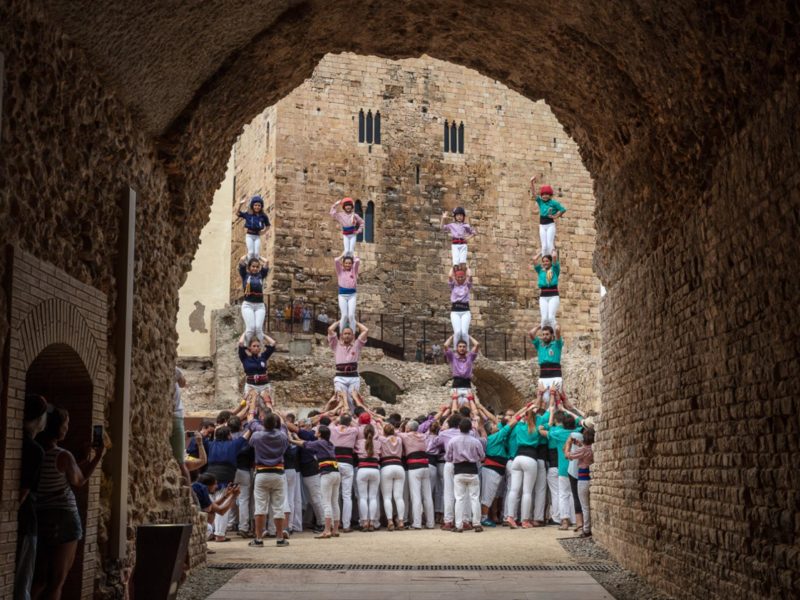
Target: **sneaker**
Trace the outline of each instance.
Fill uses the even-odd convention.
[[[481,526],[486,527],[496,527],[496,523],[488,518],[481,521]]]
[[[457,533],[463,533],[464,530],[461,528],[454,528],[453,527],[452,532]]]
[[[289,546],[289,541],[285,539],[280,539],[276,541],[276,546],[282,547]]]
[[[467,522],[463,524],[463,529],[466,530],[472,530],[473,528],[472,524]]]
[[[238,529],[237,534],[238,536],[246,539],[254,537],[249,531],[239,530]]]
[[[263,547],[264,545],[263,541],[258,539],[252,539],[248,544],[248,546],[255,547]]]
[[[477,533],[483,532],[483,527],[479,525],[479,526],[474,527],[474,531]]]
[[[516,529],[517,527],[516,521],[512,517],[508,517],[505,521],[504,523],[509,527],[512,529]]]

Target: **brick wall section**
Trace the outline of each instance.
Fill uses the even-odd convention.
[[[477,276],[472,305],[473,324],[518,333],[539,322],[538,296],[531,262],[539,247],[538,220],[533,217],[536,207],[528,192],[530,175],[537,174],[541,183],[551,183],[569,212],[559,225],[557,245],[562,251],[561,309],[559,316],[568,337],[588,336],[590,352],[599,353],[599,281],[593,272],[594,231],[592,182],[579,157],[578,149],[544,102],[532,102],[499,83],[463,67],[428,58],[397,61],[346,54],[324,56],[310,79],[246,126],[235,147],[237,198],[244,199],[266,190],[275,228],[267,253],[275,267],[271,279],[273,296],[286,301],[291,296],[328,305],[338,315],[332,259],[342,251],[341,234],[327,214],[331,204],[344,196],[375,203],[375,243],[358,245],[363,262],[359,288],[359,307],[363,312],[403,314],[411,318],[433,315],[449,330],[449,292],[445,278],[450,266],[450,243],[438,226],[441,212],[463,205],[480,236],[471,242],[469,260]],[[358,144],[357,121],[359,109],[381,113],[381,145]],[[443,153],[444,120],[465,124],[465,154]],[[242,226],[234,228],[234,256],[244,253]],[[238,301],[242,290],[237,276],[232,285],[232,298]],[[409,336],[423,336],[409,324]],[[416,183],[415,167],[420,166],[420,184]]]
[[[794,325],[799,321],[796,268],[800,261],[796,234],[800,229],[800,176],[795,163],[800,140],[799,98],[795,81],[778,92],[721,149],[712,169],[710,188],[700,193],[691,186],[674,189],[674,225],[644,264],[629,270],[610,290],[604,301],[603,410],[593,488],[597,539],[621,561],[676,597],[737,598],[787,598],[800,596],[798,473],[798,346]],[[684,218],[687,206],[696,212],[694,218]]]
[[[11,277],[10,334],[7,398],[3,416],[5,436],[2,465],[2,511],[0,515],[0,596],[10,595],[13,584],[19,487],[22,426],[27,371],[35,359],[54,345],[71,348],[77,355],[91,381],[91,402],[89,407],[63,406],[71,410],[71,435],[90,437],[92,424],[104,424],[106,387],[107,300],[105,294],[68,276],[53,265],[46,263],[19,249],[14,249]],[[84,493],[86,498],[84,556],[80,590],[70,589],[74,597],[89,598],[93,596],[100,508],[99,495],[102,475],[99,468],[93,475]],[[57,350],[50,365],[49,375],[69,385],[70,375],[79,376],[80,371],[70,364],[64,350]],[[59,372],[59,357],[70,370],[74,373]],[[48,285],[41,285],[42,278],[46,278]]]

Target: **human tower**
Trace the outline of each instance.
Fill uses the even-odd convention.
[[[530,185],[538,207],[541,248],[533,260],[540,292],[540,323],[528,333],[536,350],[539,369],[536,397],[518,410],[497,415],[482,405],[472,390],[473,369],[480,345],[469,333],[474,270],[468,265],[468,241],[477,235],[461,206],[441,216],[440,227],[450,236],[452,261],[448,276],[453,334],[443,343],[453,382],[449,400],[433,412],[409,418],[368,407],[359,393],[358,364],[369,330],[355,318],[360,261],[356,254],[357,237],[365,225],[348,197],[333,204],[329,214],[341,229],[344,251],[333,260],[338,286],[339,319],[331,324],[326,335],[334,357],[334,392],[321,411],[313,411],[306,420],[282,413],[273,403],[266,365],[276,342],[263,332],[263,292],[268,266],[259,255],[260,235],[270,228],[261,197],[252,198],[247,212],[241,212],[248,236],[248,251],[239,264],[243,292],[242,315],[246,326],[239,343],[239,354],[246,376],[243,400],[233,413],[235,435],[217,428],[209,448],[208,471],[216,476],[217,492],[233,481],[231,469],[215,468],[218,462],[230,461],[230,444],[252,449],[250,465],[237,458],[239,533],[254,536],[251,546],[263,545],[262,537],[274,531],[280,545],[287,545],[290,534],[311,522],[322,540],[355,530],[373,531],[384,526],[389,530],[432,528],[439,521],[443,530],[481,532],[487,527],[534,528],[553,521],[565,530],[576,520],[584,535],[591,535],[588,492],[593,432],[564,394],[561,359],[563,341],[558,323],[560,265],[555,244],[557,223],[566,211],[546,184],[535,194],[535,176]],[[214,537],[222,542],[228,526],[224,515],[216,515]],[[248,527],[250,492],[241,483],[251,486],[255,503],[255,528]]]

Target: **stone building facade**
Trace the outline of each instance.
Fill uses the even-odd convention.
[[[592,182],[575,145],[544,102],[533,102],[475,71],[426,57],[399,61],[340,53],[323,57],[310,79],[247,125],[235,146],[235,197],[244,202],[257,192],[265,197],[273,228],[265,250],[273,269],[270,276],[272,307],[293,299],[327,307],[330,315],[338,314],[332,257],[342,254],[341,232],[327,214],[332,203],[347,195],[355,199],[368,224],[357,252],[362,260],[358,306],[374,335],[381,329],[378,315],[382,314],[386,338],[399,341],[400,315],[405,316],[405,343],[423,337],[419,318],[426,319],[428,344],[449,333],[449,293],[445,279],[451,263],[449,237],[438,228],[441,213],[462,205],[479,235],[469,243],[469,263],[475,274],[472,308],[475,331],[506,332],[510,337],[502,343],[496,335],[485,338],[499,358],[499,342],[516,357],[524,351],[524,332],[539,320],[538,298],[532,261],[539,247],[538,212],[528,189],[531,175],[554,186],[558,198],[569,210],[559,225],[557,243],[562,259],[560,322],[569,338],[584,337],[588,351],[599,355],[600,282],[591,268],[595,241]],[[233,224],[233,260],[244,254],[242,223]],[[242,293],[236,272],[232,274],[231,296],[235,302]]]

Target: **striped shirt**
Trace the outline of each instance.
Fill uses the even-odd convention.
[[[65,451],[57,446],[46,450],[42,464],[41,473],[37,494],[36,506],[37,510],[44,509],[72,509],[77,510],[77,506],[75,496],[64,473],[58,470],[57,465],[58,456]]]

